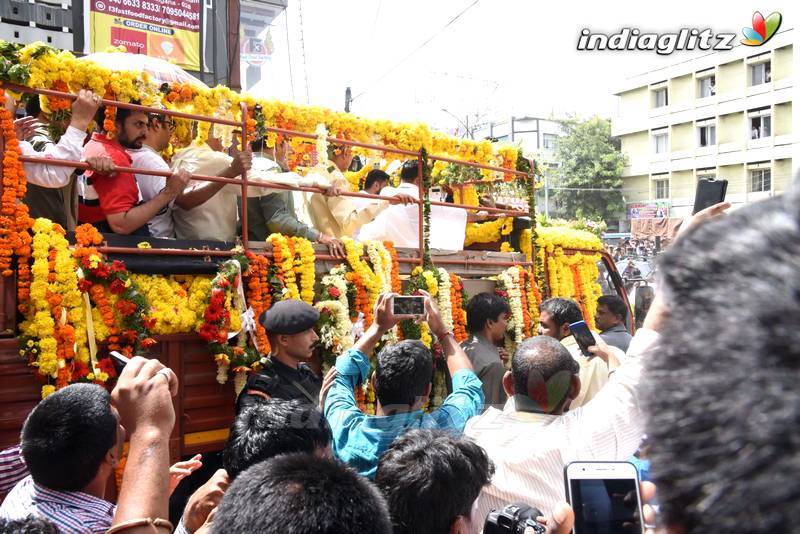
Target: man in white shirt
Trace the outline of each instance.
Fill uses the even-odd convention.
[[[149,122],[146,137],[140,149],[126,149],[132,160],[132,167],[150,170],[171,171],[169,166],[160,154],[169,144],[174,127],[174,121],[166,115],[152,114],[148,116]],[[175,231],[172,213],[174,206],[178,206],[184,210],[188,211],[202,204],[215,195],[223,185],[204,181],[204,185],[185,190],[172,202],[164,207],[148,223],[150,234],[155,237],[175,238]],[[142,200],[146,202],[155,197],[166,187],[166,177],[137,173],[135,176]],[[239,171],[239,168],[249,168],[250,162],[249,152],[238,153],[234,161],[235,168],[231,173]]]
[[[581,384],[581,392],[573,397],[568,409],[574,409],[585,404],[595,396],[607,384],[609,373],[608,366],[602,359],[594,357],[590,358],[584,355],[571,333],[569,325],[584,319],[575,300],[560,298],[552,298],[543,302],[540,307],[540,323],[538,331],[539,335],[549,336],[561,342],[569,351],[580,366],[579,376]]]
[[[241,194],[241,185],[192,180],[184,191],[187,196],[203,199],[201,204],[181,206],[176,200],[172,213],[176,236],[180,239],[199,239],[234,242],[237,235],[238,214],[237,199]],[[243,152],[234,151],[235,158],[226,154],[221,140],[213,135],[213,128],[209,131],[207,142],[202,145],[191,145],[177,152],[172,159],[172,168],[177,170],[182,168],[193,174],[238,178],[243,171],[248,171],[252,164],[252,154],[249,149]]]
[[[362,240],[389,240],[397,247],[419,248],[419,209],[417,204],[390,206],[377,215],[373,221],[361,227],[358,238]],[[463,246],[468,215],[464,209],[437,206],[431,206],[430,248],[448,250],[462,250]],[[401,182],[398,188],[386,187],[379,192],[383,196],[406,195],[415,199],[420,199],[420,192],[416,183],[418,172],[418,161],[412,160],[404,163],[401,172]]]
[[[621,366],[616,353],[603,344],[597,349],[598,358],[606,359],[613,375],[609,383],[591,402],[580,408],[564,413],[565,408],[581,389],[577,363],[566,348],[554,339],[546,336],[531,337],[520,345],[512,361],[512,370],[506,373],[503,382],[509,399],[502,411],[494,408],[468,422],[465,433],[485,449],[495,464],[496,471],[490,485],[484,487],[478,501],[478,517],[485,517],[492,508],[500,509],[512,502],[524,502],[538,508],[547,515],[551,514],[565,498],[563,472],[565,466],[572,461],[610,461],[627,459],[637,450],[644,432],[644,421],[640,408],[638,387],[641,371],[640,356],[658,342],[658,334],[651,330],[641,329],[633,340]]]
[[[99,107],[102,98],[87,90],[80,90],[77,98],[73,103],[70,123],[66,131],[57,144],[50,144],[38,153],[27,140],[34,134],[38,124],[35,117],[27,117],[15,121],[15,129],[19,142],[20,149],[23,156],[41,157],[52,159],[82,161],[82,151],[87,129]],[[74,168],[34,163],[24,163],[27,181],[38,186],[50,188],[59,188],[69,185]],[[88,158],[86,162],[99,172],[110,172],[114,163],[108,158]],[[11,96],[7,95],[5,106],[13,115],[16,105]]]

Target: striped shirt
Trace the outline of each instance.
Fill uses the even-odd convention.
[[[49,489],[37,484],[28,476],[16,485],[0,507],[0,518],[11,520],[23,519],[31,515],[39,516],[55,524],[61,533],[85,534],[104,533],[111,527],[115,511],[115,505],[99,498],[79,491],[61,491]]]
[[[516,411],[515,398],[510,398],[502,411],[492,408],[482,415],[469,421],[464,433],[483,447],[495,464],[496,470],[491,483],[483,488],[478,500],[478,517],[485,517],[493,509],[502,509],[505,505],[516,502],[524,502],[537,508],[549,517],[558,503],[565,501],[564,467],[572,461],[625,461],[637,450],[644,432],[644,420],[640,407],[638,382],[641,372],[640,355],[649,350],[659,341],[656,332],[640,329],[633,339],[624,362],[616,371],[604,388],[588,404],[562,415],[554,415]]]
[[[20,447],[16,446],[11,448],[0,451],[0,495],[6,494],[20,481],[26,477],[29,473],[22,457]]]

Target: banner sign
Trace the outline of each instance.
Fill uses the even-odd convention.
[[[657,201],[645,203],[627,203],[628,219],[640,219],[663,218],[669,218],[670,212],[671,202],[667,200],[665,201]]]
[[[196,71],[200,71],[200,0],[89,0],[89,52],[101,52],[112,46],[125,46],[128,53],[139,53],[169,61],[185,69]]]

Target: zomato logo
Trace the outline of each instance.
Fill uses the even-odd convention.
[[[654,51],[660,55],[668,55],[678,51],[691,50],[716,51],[733,50],[733,44],[737,37],[737,33],[714,33],[711,29],[683,28],[676,32],[668,33],[643,33],[639,28],[622,28],[618,33],[610,34],[595,32],[585,27],[581,32],[578,40],[577,51]]]

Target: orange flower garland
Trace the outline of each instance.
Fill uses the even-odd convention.
[[[370,308],[370,301],[369,294],[360,275],[354,271],[350,271],[344,276],[348,282],[353,284],[356,289],[356,294],[355,311],[363,313],[364,317],[364,326],[365,330],[373,323],[372,311]]]
[[[15,272],[11,269],[13,253],[17,254],[22,295],[27,297],[30,284],[30,270],[28,264],[31,253],[32,239],[28,231],[34,224],[28,213],[28,207],[23,201],[27,189],[27,185],[24,168],[20,160],[21,152],[14,128],[12,114],[4,107],[0,107],[0,122],[5,148],[4,153],[2,178],[3,182],[2,197],[0,201],[0,274],[8,278]],[[5,92],[0,88],[0,99],[5,99]]]
[[[530,308],[528,301],[528,294],[526,290],[526,285],[527,272],[521,266],[517,266],[519,274],[520,297],[523,316],[523,331],[526,337],[530,337],[532,334],[531,326],[532,327]]]
[[[397,253],[391,241],[384,241],[383,243],[390,255],[392,260],[391,275],[391,285],[393,293],[400,293],[402,288],[399,276],[400,269],[399,268],[399,263]]]
[[[71,100],[66,98],[52,97],[42,97],[46,99],[46,107],[52,112],[65,111],[71,109]],[[67,93],[71,92],[67,84],[63,80],[58,80],[52,84],[51,90]]]
[[[450,273],[449,276],[451,284],[451,296],[453,323],[453,331],[456,341],[461,342],[467,339],[468,335],[466,329],[466,314],[464,307],[462,294],[463,288],[463,284],[461,280],[457,275]]]
[[[113,139],[116,135],[116,116],[117,108],[113,106],[106,106],[104,114],[103,129],[106,133],[107,139]],[[116,100],[116,97],[112,91],[107,88],[103,98],[107,100]]]
[[[262,313],[271,307],[272,301],[272,296],[270,290],[268,275],[269,269],[269,262],[267,258],[261,255],[254,254],[248,251],[246,256],[250,262],[249,270],[245,274],[247,286],[247,302],[253,309],[256,319],[256,341],[260,352],[266,354],[270,352],[270,345],[264,328],[258,319]]]

